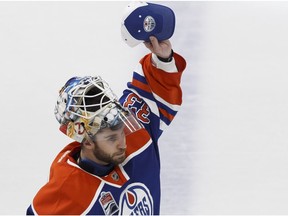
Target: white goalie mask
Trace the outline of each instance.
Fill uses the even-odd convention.
[[[60,125],[60,130],[65,134],[76,141],[81,142],[85,139],[87,135],[91,137],[95,135],[100,129],[112,127],[120,124],[124,124],[125,128],[124,127],[125,136],[142,128],[142,125],[138,122],[133,113],[131,113],[128,109],[123,107],[118,101],[117,97],[106,82],[99,76],[94,77],[88,76],[84,77],[74,77],[68,80],[59,92],[59,96],[55,108],[54,113]]]

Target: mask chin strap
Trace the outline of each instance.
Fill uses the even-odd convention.
[[[84,129],[86,135],[85,136],[85,140],[87,140],[90,144],[94,144],[95,143],[92,138],[92,137],[88,131],[87,131],[85,126],[84,123],[81,123]]]
[[[94,142],[89,134],[86,132],[87,136],[85,137],[87,141],[91,144],[94,144]]]

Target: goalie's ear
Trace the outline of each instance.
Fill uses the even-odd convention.
[[[91,150],[94,148],[95,144],[92,140],[88,135],[88,133],[85,137],[85,138],[81,144],[82,148],[86,149]]]

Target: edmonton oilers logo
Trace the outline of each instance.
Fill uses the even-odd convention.
[[[120,210],[119,214],[122,215],[153,215],[153,200],[149,190],[144,184],[140,183],[134,183],[127,186],[127,187],[122,193],[120,197],[120,201],[119,204]]]
[[[147,18],[146,16],[143,23],[143,27],[146,32],[150,32],[153,31],[156,25],[155,19],[151,16],[147,16]]]

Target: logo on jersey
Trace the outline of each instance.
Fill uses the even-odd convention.
[[[118,205],[116,203],[111,193],[112,192],[103,192],[105,191],[101,192],[101,196],[99,200],[100,203],[104,212],[105,212],[105,215],[113,215],[118,211],[119,211]]]
[[[120,206],[120,210],[119,214],[122,215],[153,215],[153,200],[149,190],[144,184],[140,183],[134,183],[127,186],[127,187],[122,193],[120,197],[119,206]]]

